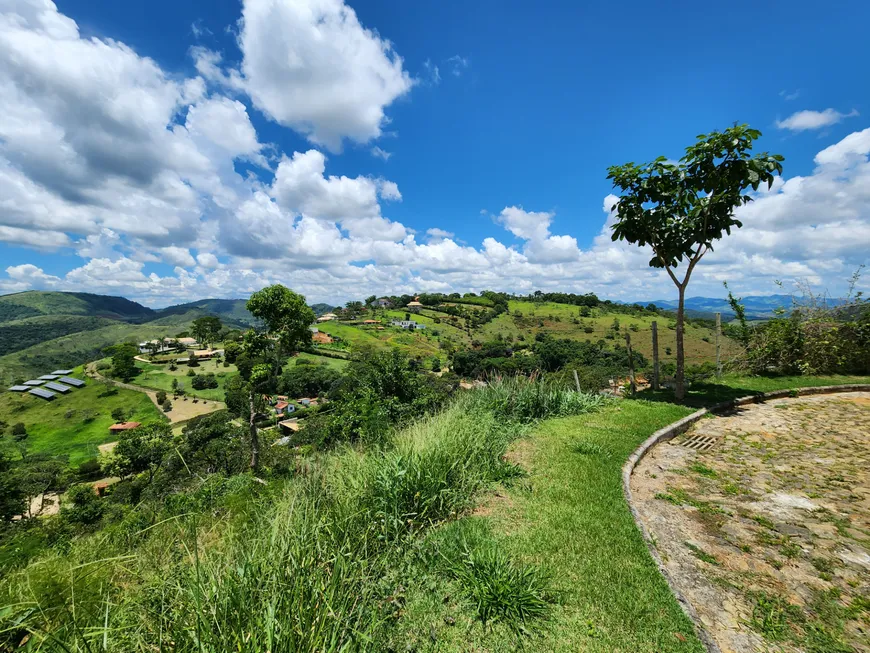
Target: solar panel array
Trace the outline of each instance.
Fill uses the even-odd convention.
[[[70,369],[63,369],[59,370],[56,370],[51,373],[54,375],[66,375],[70,374],[74,371]]]
[[[24,385],[31,386],[38,386],[43,384],[45,382],[42,380],[35,379],[33,380],[29,380],[24,382]]]
[[[44,380],[54,380],[58,378],[58,375],[48,374],[39,377],[39,379]]]
[[[31,389],[29,386],[21,385],[15,385],[9,388],[10,391],[19,392],[23,392],[27,391]]]
[[[59,380],[64,383],[76,387],[81,387],[85,385],[84,381],[67,376],[62,376]]]
[[[72,389],[68,386],[58,383],[54,382],[47,382],[44,387],[57,392],[66,393]]]
[[[49,391],[42,388],[33,388],[29,390],[29,394],[31,394],[47,400],[51,400],[55,398],[55,393]]]

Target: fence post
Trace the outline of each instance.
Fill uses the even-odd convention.
[[[579,394],[581,391],[581,389],[577,371],[575,368],[573,371],[573,375],[575,382],[576,388],[576,390]]]
[[[625,337],[628,356],[630,380],[630,390],[632,397],[636,392],[636,384],[633,360],[632,347],[631,349],[630,333],[626,330]]]
[[[717,312],[715,315],[716,329],[715,337],[716,355],[716,362],[717,378],[721,376],[722,372],[720,350],[721,352],[721,313]]]
[[[653,383],[652,385],[654,390],[659,390],[659,353],[658,346],[657,325],[657,321],[652,321],[651,325],[652,333],[653,370]]]

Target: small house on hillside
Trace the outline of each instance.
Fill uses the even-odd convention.
[[[380,308],[387,308],[391,306],[391,302],[388,298],[384,297],[376,300],[375,305]]]
[[[193,348],[199,345],[196,339],[191,337],[181,337],[176,340],[177,343],[185,348]]]
[[[331,313],[328,313],[324,314],[317,318],[317,322],[321,322],[332,321],[337,319],[337,316],[333,313],[329,312]]]
[[[134,422],[130,422],[118,423],[114,424],[109,427],[109,431],[114,434],[133,429],[138,427],[142,424],[139,422]]]
[[[364,320],[363,323],[365,325],[376,325],[380,324],[380,320]]]
[[[425,325],[416,322],[412,320],[395,320],[391,322],[391,324],[400,328],[409,330],[422,329],[426,329]]]
[[[421,302],[415,300],[408,303],[406,307],[409,310],[414,311],[418,311],[424,307],[424,305],[420,303]]]

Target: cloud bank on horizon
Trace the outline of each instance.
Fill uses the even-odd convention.
[[[593,201],[584,219],[600,221],[601,231],[587,243],[553,231],[555,209],[506,204],[486,208],[493,234],[474,244],[461,241],[453,225],[431,224],[418,231],[388,217],[392,206],[416,202],[381,174],[336,175],[330,168],[347,147],[361,147],[387,164],[390,107],[400,101],[414,101],[415,87],[432,83],[425,69],[413,76],[392,44],[340,0],[243,0],[237,36],[240,63],[226,63],[222,54],[198,45],[190,49],[192,74],[163,69],[156,61],[115,39],[84,35],[78,24],[48,0],[0,1],[0,223],[0,241],[35,253],[73,252],[82,262],[59,274],[33,262],[2,266],[0,293],[43,288],[119,294],[156,306],[205,297],[241,297],[270,283],[282,282],[316,301],[338,301],[375,294],[495,290],[525,293],[538,289],[597,293],[616,300],[671,296],[673,288],[663,272],[648,268],[649,252],[609,239],[614,195]],[[804,279],[818,286],[839,286],[870,253],[870,131],[867,127],[819,149],[811,174],[780,179],[738,212],[745,225],[710,253],[696,271],[690,294],[721,293],[722,280],[750,292],[774,292],[773,279]],[[800,110],[776,125],[792,132],[815,130],[858,116],[856,112]],[[309,147],[286,152],[261,139],[251,119],[253,111],[306,139]],[[443,65],[456,78],[472,64],[458,54]]]

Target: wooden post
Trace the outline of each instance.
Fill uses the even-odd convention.
[[[653,368],[653,390],[659,390],[659,353],[658,346],[657,325],[657,321],[652,321],[651,325],[652,335]]]
[[[626,330],[625,337],[628,355],[630,380],[630,392],[632,396],[636,393],[636,384],[633,360],[633,357],[630,339],[630,333]]]
[[[576,391],[579,393],[581,392],[581,389],[577,371],[575,368],[573,371],[574,380],[575,380]]]
[[[721,376],[722,372],[721,359],[721,313],[717,312],[715,315],[716,329],[715,337],[717,378]]]

